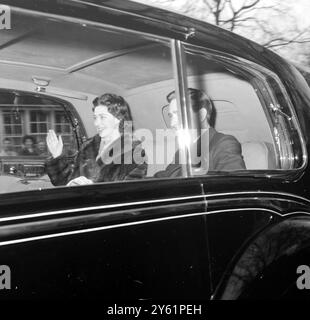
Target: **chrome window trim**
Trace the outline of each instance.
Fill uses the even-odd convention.
[[[268,94],[272,100],[276,101],[273,92],[265,78],[265,74],[274,79],[281,89],[281,92],[284,96],[288,106],[294,126],[298,134],[302,150],[302,164],[299,168],[287,169],[261,170],[261,173],[255,173],[255,176],[268,176],[268,178],[278,177],[278,173],[282,175],[286,173],[290,180],[296,179],[296,173],[299,177],[307,166],[308,160],[308,155],[305,140],[294,108],[286,90],[277,74],[266,68],[253,62],[237,56],[221,52],[205,47],[182,42],[185,53],[187,48],[194,52],[205,56],[208,55],[222,61],[225,60],[230,64],[234,65],[237,63],[242,66],[245,71],[257,77],[268,90]],[[272,111],[265,105],[262,106],[266,115]],[[251,176],[254,170],[246,170],[246,175]],[[270,128],[273,139],[275,139],[273,130]],[[233,171],[229,174],[233,177]],[[268,116],[267,118],[269,124]]]
[[[188,120],[188,108],[185,108],[188,104],[186,92],[187,92],[187,77],[185,76],[186,68],[186,62],[184,49],[180,40],[171,40],[172,59],[173,63],[173,68],[175,83],[175,94],[177,102],[178,108],[178,118],[181,119],[180,123],[183,131],[189,128]],[[190,161],[189,146],[184,145],[180,140],[179,145],[179,149],[181,154],[181,158],[186,159],[186,166],[182,165],[182,176],[186,178],[192,175]]]

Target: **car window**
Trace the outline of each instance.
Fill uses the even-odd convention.
[[[0,77],[0,99],[1,169],[0,184],[1,192],[10,192],[94,183],[108,183],[118,181],[135,181],[154,177],[159,172],[163,172],[173,159],[178,148],[175,132],[166,123],[161,110],[166,103],[166,96],[175,86],[170,40],[103,26],[88,25],[84,23],[63,21],[54,17],[50,20],[30,12],[16,12],[14,30],[9,34],[8,45],[4,45],[0,51],[1,66],[3,71]],[[182,170],[177,170],[176,177],[182,177]],[[30,34],[26,37],[19,36],[28,30]],[[30,32],[35,25],[36,32]]]
[[[77,140],[66,104],[54,99],[34,94],[19,91],[5,90],[0,90],[0,120],[1,124],[0,145],[0,155],[1,173],[0,178],[1,192],[10,192],[27,190],[33,188],[51,187],[52,185],[46,173],[45,166],[45,161],[50,155],[46,143],[46,133],[51,129],[62,135],[64,148],[63,149],[64,154],[68,159],[73,158],[77,151]]]
[[[180,93],[175,91],[176,83],[180,82],[176,69],[175,47],[171,46],[174,40],[99,24],[87,24],[83,21],[66,21],[56,17],[47,18],[32,12],[14,12],[14,26],[0,51],[1,74],[0,79],[0,169],[0,191],[4,193],[37,189],[121,181],[140,181],[146,179],[177,178],[187,177],[189,167],[193,175],[205,175],[214,173],[286,170],[302,167],[304,159],[304,147],[299,133],[298,124],[289,99],[278,78],[270,71],[239,58],[185,44],[187,94],[185,114],[179,107]],[[189,149],[190,157],[184,157],[184,151]]]
[[[73,155],[77,150],[77,142],[74,135],[70,117],[64,105],[53,99],[33,94],[7,90],[0,90],[0,94],[1,104],[0,108],[2,132],[1,133],[1,156],[21,156],[48,157],[49,153],[46,144],[46,134],[50,128],[62,135],[64,144],[64,151],[66,155]]]
[[[275,75],[265,69],[238,58],[196,48],[192,46],[186,46],[187,78],[187,96],[189,129],[198,129],[199,133],[190,134],[191,140],[190,145],[196,148],[191,148],[192,168],[192,175],[202,175],[220,172],[246,172],[252,170],[268,171],[294,169],[302,167],[303,161],[302,152],[303,148],[300,133],[298,133],[298,124],[289,100],[281,83]]]

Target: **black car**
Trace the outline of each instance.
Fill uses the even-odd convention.
[[[310,198],[308,161],[310,129],[310,88],[295,67],[274,53],[246,39],[214,26],[175,13],[128,1],[74,0],[1,1],[10,15],[10,28],[0,30],[0,267],[0,299],[8,299],[52,297],[149,300],[266,299],[307,298],[307,275],[304,270],[310,265]],[[147,171],[142,178],[129,180],[117,179],[76,186],[54,185],[47,168],[52,154],[46,144],[47,131],[52,130],[62,136],[64,157],[73,166],[85,143],[96,134],[92,109],[94,99],[104,93],[112,93],[124,97],[130,106],[135,135],[142,145],[146,155]],[[234,141],[240,148],[242,167],[232,170],[192,162],[192,148],[195,142],[189,132],[201,128],[195,119],[197,115],[190,106],[189,88],[206,93],[214,110],[210,125],[217,133]],[[180,131],[176,141],[165,136],[171,114],[166,97],[172,90],[177,103]],[[178,174],[162,175],[178,152],[187,160],[179,165]],[[230,150],[223,150],[229,159]]]

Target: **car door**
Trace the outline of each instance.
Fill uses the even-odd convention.
[[[60,16],[46,17],[32,11],[13,10],[14,30],[9,35],[12,44],[1,51],[3,73],[0,80],[2,101],[0,117],[2,139],[10,139],[17,154],[11,159],[3,158],[2,173],[0,177],[1,192],[0,199],[0,265],[8,265],[11,275],[10,290],[0,290],[0,298],[7,299],[56,297],[60,298],[141,299],[210,298],[210,287],[208,245],[206,236],[205,209],[206,204],[201,183],[186,179],[186,162],[179,178],[153,179],[155,172],[164,170],[173,157],[176,150],[173,138],[167,141],[166,126],[161,113],[168,90],[174,89],[177,76],[173,70],[176,63],[170,39],[147,35],[103,25],[86,24],[82,21],[66,19]],[[106,92],[121,95],[129,103],[133,121],[134,135],[141,141],[146,154],[148,169],[145,178],[132,181],[109,181],[74,187],[53,185],[45,168],[34,177],[25,169],[31,166],[33,173],[50,158],[50,153],[43,158],[34,155],[26,160],[19,155],[25,135],[36,137],[36,141],[44,142],[48,130],[53,130],[62,137],[64,145],[64,158],[72,164],[80,147],[97,134],[93,121],[92,100]],[[28,37],[20,37],[21,32],[32,30],[34,25],[37,32],[30,32]],[[22,176],[16,173],[15,167],[20,168]],[[8,178],[15,183],[7,184]],[[10,55],[12,49],[16,54]]]
[[[11,290],[0,291],[1,298],[41,298],[46,297],[69,298],[98,298],[102,299],[123,298],[138,299],[209,298],[209,270],[205,220],[203,215],[205,203],[198,184],[172,180],[153,182],[146,181],[100,186],[61,188],[56,190],[32,191],[11,195],[1,199],[1,236],[0,245],[1,265],[8,265],[11,271]]]
[[[198,166],[192,166],[191,175],[196,177],[203,183],[207,204],[206,216],[207,234],[210,251],[210,265],[211,283],[214,298],[234,299],[257,277],[264,274],[264,268],[274,263],[280,256],[289,255],[287,247],[299,247],[298,243],[306,243],[305,239],[297,239],[286,226],[285,219],[300,217],[307,226],[310,209],[306,193],[300,198],[300,193],[304,182],[300,178],[305,167],[306,151],[304,140],[292,103],[279,77],[263,66],[218,51],[203,49],[185,43],[181,49],[186,65],[184,72],[185,98],[189,102],[183,116],[188,118],[188,129],[207,130],[208,138],[201,142]],[[209,103],[207,126],[200,121],[192,121],[197,113],[194,106],[203,106]],[[197,150],[191,150],[192,163],[197,157]],[[278,235],[268,235],[278,228]],[[287,238],[283,239],[284,230],[287,230]],[[208,161],[202,161],[205,152]],[[300,185],[291,183],[299,180]],[[292,271],[289,277],[295,277]]]

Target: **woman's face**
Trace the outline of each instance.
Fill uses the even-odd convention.
[[[117,133],[118,135],[119,131],[119,126],[120,120],[115,117],[109,112],[107,107],[102,105],[100,105],[94,108],[94,124],[98,133],[99,134],[101,138],[107,138],[112,137]]]

